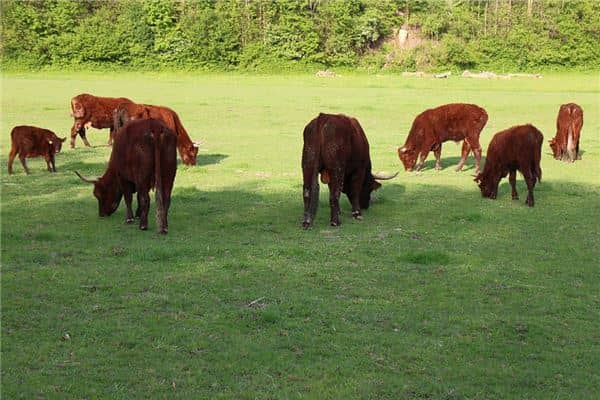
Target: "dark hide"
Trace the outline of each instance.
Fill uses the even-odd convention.
[[[131,223],[135,220],[131,205],[133,193],[137,192],[138,208],[136,213],[140,218],[140,229],[146,230],[148,226],[149,199],[149,192],[154,186],[156,190],[157,224],[159,233],[166,234],[168,229],[167,217],[177,165],[176,154],[176,145],[177,139],[174,133],[160,121],[155,119],[146,119],[128,122],[116,132],[112,152],[107,169],[103,176],[94,181],[78,176],[88,182],[94,183],[94,194],[99,204],[99,213],[101,217],[108,216],[115,212],[123,196],[127,209],[126,223]]]
[[[86,146],[90,146],[86,136],[86,129],[90,126],[99,129],[110,128],[108,145],[110,145],[115,131],[113,124],[113,111],[119,104],[126,103],[132,103],[132,101],[126,98],[99,97],[88,94],[81,94],[72,98],[71,103],[72,115],[74,118],[74,123],[71,129],[71,140],[70,147],[74,149],[76,137],[79,134]]]
[[[534,207],[534,200],[533,191],[536,181],[541,181],[542,172],[540,167],[541,151],[543,136],[539,130],[531,124],[512,127],[495,135],[489,145],[487,152],[484,170],[475,179],[480,188],[482,196],[496,200],[499,181],[508,174],[512,190],[513,201],[519,198],[516,189],[516,170],[521,171],[527,185],[528,193],[526,204],[530,207]]]
[[[321,114],[307,124],[303,132],[304,143],[302,157],[304,212],[303,227],[307,228],[313,223],[317,208],[319,192],[318,174],[320,173],[322,182],[329,185],[331,214],[330,221],[332,226],[340,226],[339,213],[339,197],[342,192],[346,194],[352,206],[352,216],[357,219],[362,219],[361,210],[369,208],[371,192],[382,185],[372,176],[368,142],[364,132],[358,121],[354,118],[343,115]],[[381,177],[377,179],[390,179]]]
[[[160,120],[170,129],[177,134],[177,147],[182,160],[187,165],[195,165],[198,151],[198,145],[191,140],[180,120],[176,112],[167,107],[143,104],[127,103],[119,105],[114,112],[115,127],[117,128],[129,120],[148,118],[154,118]]]
[[[430,150],[433,151],[436,159],[436,170],[442,169],[440,162],[442,143],[449,140],[458,141],[463,140],[461,152],[461,159],[455,171],[461,171],[468,155],[472,149],[476,160],[476,174],[480,169],[481,148],[479,141],[480,132],[487,122],[488,118],[487,112],[479,106],[471,104],[456,103],[442,106],[424,111],[415,118],[405,143],[403,147],[397,149],[399,157],[408,172],[416,166],[417,171],[421,170]],[[417,157],[421,158],[417,165]]]
[[[58,138],[55,133],[49,130],[32,126],[15,126],[11,132],[11,147],[8,159],[8,173],[13,174],[13,163],[16,156],[18,155],[26,174],[29,174],[29,170],[26,164],[26,158],[43,156],[47,164],[48,171],[52,172],[56,172],[55,161],[55,154],[61,151],[62,144],[67,138]]]
[[[574,103],[562,104],[557,117],[556,128],[556,135],[549,142],[551,148],[555,159],[573,162],[577,159],[581,159],[579,152],[579,145],[580,135],[583,124],[583,111],[581,107]]]

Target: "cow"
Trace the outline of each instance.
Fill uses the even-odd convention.
[[[580,135],[583,124],[583,111],[581,107],[574,103],[568,103],[560,106],[556,124],[556,135],[549,142],[554,158],[558,160],[566,160],[566,157],[572,163],[577,159],[581,159],[579,152],[579,145]]]
[[[177,135],[177,145],[179,153],[185,165],[195,165],[196,161],[199,144],[191,140],[181,122],[177,113],[168,107],[133,103],[122,103],[113,111],[114,125],[117,129],[129,120],[148,118],[154,118],[160,120]]]
[[[87,147],[91,146],[86,137],[86,128],[93,127],[99,129],[110,128],[108,145],[112,144],[113,137],[115,130],[113,124],[113,111],[119,104],[128,103],[133,103],[130,99],[122,97],[117,98],[105,97],[100,97],[84,93],[76,96],[71,99],[71,107],[72,111],[71,115],[74,119],[74,123],[71,129],[71,138],[70,147],[74,149],[76,137],[78,133]]]
[[[319,190],[318,175],[321,174],[321,181],[329,186],[331,215],[330,220],[331,227],[340,225],[340,218],[339,199],[341,192],[346,194],[352,206],[352,216],[356,219],[362,219],[361,210],[369,209],[371,192],[378,189],[382,185],[375,180],[391,179],[397,175],[389,176],[380,176],[372,174],[368,142],[365,134],[357,119],[344,115],[334,115],[320,113],[317,117],[310,121],[304,129],[303,135],[304,143],[301,163],[303,174],[303,188],[304,210],[303,229],[309,228],[314,220],[318,204]]]
[[[474,180],[478,183],[483,197],[496,200],[499,181],[509,173],[509,181],[512,187],[512,200],[518,200],[518,194],[516,190],[516,170],[521,171],[527,185],[528,193],[526,204],[530,207],[534,207],[534,200],[533,191],[536,181],[541,182],[542,172],[540,164],[543,136],[541,132],[531,124],[513,127],[495,134],[490,143],[487,151],[485,165],[483,171],[476,176]]]
[[[476,173],[479,173],[480,167],[481,149],[479,141],[480,132],[488,121],[488,113],[482,108],[474,104],[453,103],[426,110],[418,115],[414,120],[404,146],[398,149],[398,155],[406,170],[410,171],[416,166],[417,171],[421,170],[429,151],[433,151],[436,159],[435,170],[441,170],[440,160],[442,143],[449,140],[458,141],[463,140],[461,152],[461,159],[455,171],[462,170],[469,152],[473,150],[476,161]],[[421,158],[417,165],[417,157]]]
[[[168,230],[167,217],[177,165],[176,146],[177,138],[175,134],[158,119],[144,119],[129,122],[116,132],[112,151],[108,166],[103,176],[96,179],[87,179],[75,171],[82,180],[94,184],[94,195],[98,200],[100,217],[110,216],[118,208],[121,198],[124,197],[127,209],[126,216],[126,223],[134,223],[134,216],[131,206],[133,193],[137,192],[138,207],[136,214],[140,219],[139,228],[145,231],[148,227],[148,216],[150,199],[149,194],[150,189],[155,187],[156,213],[158,232],[165,235]]]
[[[11,147],[8,159],[8,173],[13,174],[13,163],[17,153],[26,174],[29,175],[29,170],[26,164],[26,157],[32,157],[43,156],[46,161],[48,171],[52,172],[56,172],[55,161],[55,154],[61,152],[62,144],[67,138],[60,138],[53,132],[47,129],[31,126],[15,126],[11,132]]]

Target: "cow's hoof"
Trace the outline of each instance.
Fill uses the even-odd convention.
[[[309,228],[311,225],[311,223],[307,221],[304,221],[302,224],[303,229],[305,229],[305,230]]]
[[[352,217],[357,220],[362,220],[363,218],[359,211],[354,211],[356,212],[352,212]]]
[[[148,226],[146,225],[140,225],[140,230],[147,230],[148,228]]]
[[[130,224],[134,222],[134,218],[127,218],[126,220],[126,224]]]
[[[168,233],[168,229],[164,228],[166,229],[163,229],[159,230],[159,234],[166,235]]]
[[[330,224],[332,227],[336,227],[340,225],[340,223],[335,221],[331,221]]]
[[[517,196],[512,196],[512,200],[519,200],[519,197]]]

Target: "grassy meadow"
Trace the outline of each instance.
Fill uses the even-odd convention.
[[[598,74],[556,74],[537,79],[488,80],[403,78],[392,75],[344,75],[333,79],[299,75],[34,73],[2,75],[0,140],[1,206],[2,397],[8,399],[141,399],[152,398],[271,399],[592,399],[600,386],[600,82]],[[463,173],[454,172],[461,146],[447,141],[442,150],[442,171],[435,171],[432,152],[421,175],[402,171],[396,179],[384,182],[362,221],[353,221],[346,196],[341,197],[341,227],[329,228],[328,188],[321,184],[320,207],[312,230],[301,230],[303,208],[300,160],[303,128],[318,112],[345,113],[359,118],[369,140],[374,171],[393,172],[402,168],[395,147],[403,144],[414,117],[424,109],[450,102],[473,102],[487,109],[490,119],[481,136],[484,153],[494,133],[513,125],[532,122],[543,132],[542,181],[535,189],[535,208],[525,206],[526,188],[520,173],[517,179],[520,201],[511,201],[508,179],[502,180],[497,201],[483,199],[472,177],[475,161],[470,157]],[[109,157],[108,130],[88,130],[92,148],[69,148],[67,139],[56,161],[58,174],[47,173],[42,158],[28,160],[32,174],[26,177],[17,158],[12,177],[5,171],[12,126],[24,124],[41,126],[67,137],[71,126],[70,98],[83,92],[104,96],[125,96],[139,102],[166,105],[176,110],[192,139],[204,141],[195,168],[179,164],[169,216],[169,235],[157,235],[153,194],[148,232],[126,224],[124,203],[110,218],[100,218],[91,186],[76,178],[75,169],[90,177],[102,175]],[[547,141],[554,136],[558,105],[573,101],[583,106],[582,160],[571,164],[553,160]]]

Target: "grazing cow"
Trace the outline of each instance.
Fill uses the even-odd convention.
[[[574,162],[577,159],[581,159],[579,152],[579,146],[580,134],[583,123],[583,111],[581,107],[575,103],[561,104],[558,115],[556,124],[557,128],[556,136],[549,141],[550,146],[552,150],[554,158],[558,160],[566,160],[567,155],[570,162]]]
[[[74,148],[77,134],[79,134],[85,145],[89,147],[90,145],[86,137],[86,129],[91,126],[98,129],[110,128],[108,144],[111,146],[115,129],[113,125],[113,111],[119,104],[126,103],[132,103],[132,101],[126,98],[99,97],[88,94],[81,94],[72,98],[71,103],[72,115],[74,118],[74,123],[71,132],[71,138],[70,147]]]
[[[474,180],[478,183],[483,197],[496,199],[499,181],[509,173],[509,181],[512,187],[512,199],[517,201],[518,195],[516,188],[516,171],[520,170],[527,184],[528,192],[526,203],[529,207],[534,207],[534,200],[533,191],[536,181],[541,181],[542,172],[540,167],[541,149],[544,135],[533,125],[528,124],[513,127],[498,133],[492,138],[487,151],[485,166],[483,172],[478,174]]]
[[[32,157],[43,156],[46,160],[48,171],[52,172],[56,172],[55,161],[55,154],[61,152],[62,143],[67,139],[57,137],[55,133],[49,130],[32,126],[15,126],[11,132],[11,148],[8,160],[8,173],[13,174],[13,163],[17,153],[26,174],[29,174],[29,170],[26,164],[26,157]]]
[[[177,146],[181,157],[185,165],[195,165],[199,144],[191,140],[181,122],[176,112],[167,107],[132,103],[122,103],[114,111],[114,125],[116,130],[129,120],[148,118],[153,118],[161,120],[170,129],[177,134]]]
[[[480,169],[481,148],[479,142],[480,133],[487,122],[488,118],[487,112],[482,108],[474,104],[453,103],[424,111],[415,118],[405,143],[403,147],[397,149],[399,157],[407,171],[412,170],[417,162],[417,157],[421,156],[419,162],[416,166],[417,171],[421,170],[429,151],[433,151],[436,158],[435,170],[441,170],[440,160],[442,143],[449,140],[457,141],[464,140],[461,151],[461,159],[455,171],[462,169],[470,150],[473,150],[476,161],[476,174]]]
[[[117,209],[122,196],[124,197],[127,209],[126,223],[133,223],[134,217],[131,206],[133,193],[137,192],[138,206],[136,214],[140,219],[140,229],[146,230],[148,226],[149,199],[149,190],[154,187],[156,191],[157,223],[159,233],[166,234],[168,229],[167,217],[177,165],[176,154],[176,145],[177,139],[174,133],[160,121],[155,119],[145,119],[129,122],[116,132],[112,151],[107,169],[103,176],[97,179],[88,179],[75,172],[82,180],[94,184],[94,195],[98,200],[100,217],[109,216]]]
[[[369,145],[365,134],[358,121],[354,118],[343,115],[321,114],[307,124],[303,132],[304,142],[302,157],[304,214],[303,226],[306,230],[314,220],[318,204],[319,189],[318,176],[320,172],[322,182],[329,185],[331,214],[330,223],[334,227],[340,225],[339,214],[339,197],[342,191],[346,194],[352,205],[352,216],[356,219],[361,219],[361,209],[368,209],[370,202],[370,193],[382,185],[374,179],[391,179],[397,175],[385,177],[372,174],[369,152]]]

